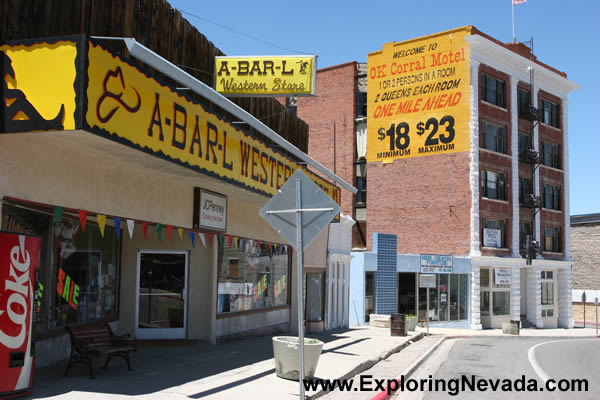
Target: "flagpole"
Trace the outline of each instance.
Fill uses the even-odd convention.
[[[515,33],[515,27],[514,10],[514,0],[511,0],[512,10],[512,26],[513,44],[516,40]]]

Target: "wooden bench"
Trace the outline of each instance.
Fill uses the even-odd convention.
[[[88,366],[90,378],[95,379],[92,368],[92,363],[93,357],[98,358],[103,355],[106,355],[106,362],[102,368],[106,369],[110,360],[114,357],[120,357],[125,359],[127,363],[129,371],[133,370],[130,363],[129,352],[138,350],[135,342],[128,340],[129,334],[119,336],[114,334],[108,323],[103,325],[96,325],[77,327],[66,327],[70,337],[71,345],[71,355],[64,375],[67,376],[70,368],[73,364],[80,362]]]

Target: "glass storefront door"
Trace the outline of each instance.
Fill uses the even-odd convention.
[[[186,337],[186,310],[187,288],[188,252],[170,251],[141,251],[138,255],[137,316],[136,337],[142,339],[181,339]]]

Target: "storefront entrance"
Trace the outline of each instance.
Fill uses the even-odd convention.
[[[416,273],[398,273],[398,313],[409,315],[416,315],[416,288],[417,284],[416,279]]]
[[[436,275],[437,289],[429,289],[429,320],[439,322],[467,320],[468,288],[468,274],[442,274]],[[418,318],[422,321],[426,320],[427,299],[425,288],[419,288],[419,307]]]
[[[182,339],[186,337],[186,309],[187,291],[188,253],[180,251],[163,251],[145,250],[138,253],[137,315],[136,338],[141,339]]]

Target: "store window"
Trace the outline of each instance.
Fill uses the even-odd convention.
[[[218,313],[222,314],[246,311],[266,309],[289,304],[288,297],[289,276],[291,265],[287,247],[279,244],[275,245],[270,245],[262,241],[242,239],[238,243],[219,240],[218,257]]]
[[[481,121],[481,133],[482,147],[489,150],[501,153],[506,153],[506,127],[485,121]]]
[[[554,271],[546,270],[548,271],[541,271],[541,297],[542,313],[542,317],[554,317],[555,294],[554,275]]]
[[[542,152],[542,164],[546,166],[556,168],[560,168],[560,162],[559,145],[554,143],[542,140],[541,142]]]
[[[482,100],[488,103],[504,108],[506,107],[505,100],[505,82],[486,74],[482,74]]]
[[[480,273],[480,293],[481,297],[480,304],[480,310],[481,316],[503,316],[510,315],[510,278],[511,270],[504,268],[481,268]]]
[[[554,227],[544,226],[544,250],[548,252],[561,252],[561,231],[560,227]]]
[[[370,314],[374,314],[375,298],[375,272],[366,272],[365,275],[365,322],[369,322],[370,318]]]
[[[544,99],[541,99],[542,118],[542,122],[553,127],[559,128],[558,105]]]
[[[323,321],[323,315],[324,281],[324,273],[305,273],[306,285],[306,320],[310,322]]]
[[[426,320],[428,315],[430,321],[445,322],[463,320],[467,319],[468,307],[468,275],[464,274],[436,274],[436,289],[429,288],[429,313],[427,314],[427,288],[419,288],[418,319],[422,321]]]
[[[505,189],[505,174],[501,172],[497,172],[485,169],[481,169],[481,192],[482,196],[487,198],[501,200],[506,200]]]
[[[114,227],[105,225],[103,237],[93,218],[88,218],[84,231],[77,216],[65,211],[59,221],[55,219],[51,207],[14,203],[4,203],[2,209],[2,229],[15,232],[32,234],[42,237],[42,250],[40,270],[36,286],[36,309],[34,315],[34,333],[38,335],[67,326],[102,320],[109,320],[117,317],[118,303],[119,246]]]

